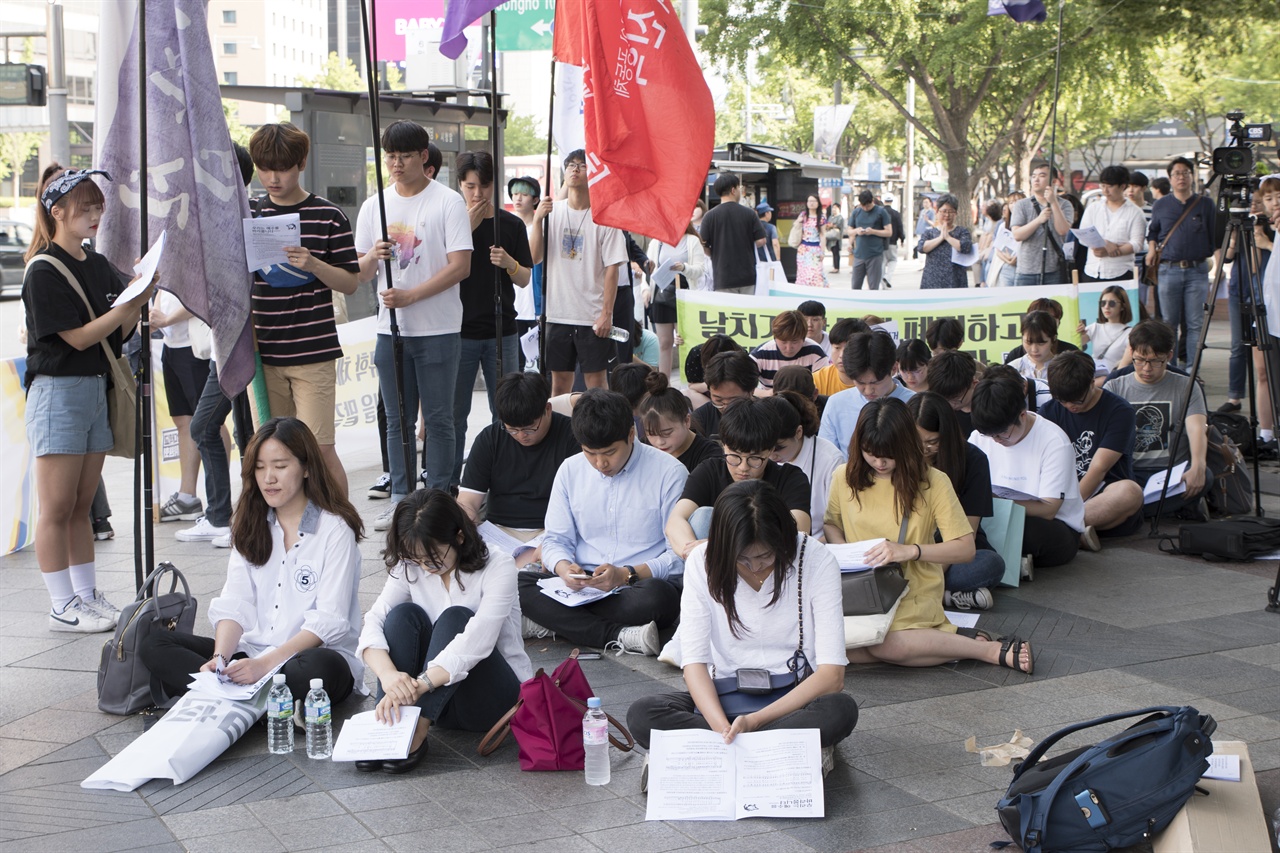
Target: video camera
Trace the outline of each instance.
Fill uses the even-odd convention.
[[[1230,123],[1228,130],[1231,141],[1229,145],[1215,148],[1212,154],[1212,171],[1221,181],[1218,209],[1221,213],[1248,214],[1252,193],[1258,183],[1255,171],[1257,160],[1254,144],[1271,140],[1273,128],[1268,124],[1244,124],[1245,114],[1237,109],[1224,115]]]

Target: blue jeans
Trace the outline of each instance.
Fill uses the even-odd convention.
[[[205,504],[205,517],[211,525],[222,528],[229,527],[231,518],[231,489],[229,461],[221,435],[221,428],[232,409],[232,402],[223,393],[219,384],[216,364],[211,361],[207,380],[190,423],[190,434],[200,453],[204,471],[206,499]]]
[[[495,389],[500,377],[497,373],[495,340],[491,338],[477,340],[460,338],[460,354],[453,403],[453,418],[455,451],[451,485],[459,484],[461,478],[468,420],[471,409],[474,383],[478,367],[483,373],[490,412],[493,422],[499,421],[494,400]],[[504,373],[522,371],[522,363],[519,359],[517,335],[503,336],[502,343]]]
[[[973,560],[966,563],[950,564],[945,573],[945,589],[949,592],[972,591],[984,587],[989,589],[995,587],[1003,577],[1005,569],[1004,561],[1000,554],[992,550],[978,549]]]
[[[484,733],[515,704],[519,694],[520,682],[505,659],[495,647],[488,656],[470,669],[466,678],[448,685],[441,685],[420,697],[416,703],[422,710],[423,717],[445,728]],[[392,608],[384,621],[383,633],[388,645],[388,653],[397,670],[415,676],[424,671],[428,662],[435,659],[456,636],[461,635],[474,614],[467,608],[453,605],[440,613],[434,624],[422,607],[409,601]],[[385,694],[379,683],[376,697],[380,700]]]
[[[1045,272],[1042,277],[1040,273],[1029,274],[1017,273],[1015,277],[1015,286],[1029,286],[1061,284],[1066,282],[1066,278],[1061,270],[1053,270]]]
[[[426,427],[426,465],[429,488],[448,489],[454,456],[454,427],[452,407],[459,360],[460,334],[452,334],[401,338],[403,346],[403,410],[409,423],[401,425],[392,339],[390,335],[378,334],[375,348],[375,364],[378,370],[379,388],[387,407],[387,445],[392,483],[392,498],[397,501],[410,493],[417,474],[416,422],[420,404]],[[401,445],[402,428],[409,431],[409,469]]]
[[[1201,337],[1204,317],[1203,310],[1207,298],[1209,285],[1207,262],[1202,261],[1192,268],[1182,269],[1171,263],[1161,263],[1159,271],[1158,295],[1160,311],[1163,318],[1173,329],[1176,335],[1184,316],[1187,327],[1186,336],[1188,364],[1193,358]],[[1175,340],[1175,356],[1179,349]]]
[[[713,508],[706,506],[696,508],[689,519],[689,523],[694,533],[695,539],[704,539],[708,538],[712,518]]]

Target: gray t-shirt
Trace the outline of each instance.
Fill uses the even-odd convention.
[[[1019,244],[1016,270],[1017,274],[1039,274],[1043,263],[1045,273],[1059,270],[1061,260],[1057,248],[1050,243],[1047,253],[1043,251],[1048,239],[1047,228],[1053,228],[1051,219],[1048,224],[1043,224],[1030,236]],[[1019,201],[1013,206],[1010,225],[1011,229],[1025,225],[1032,221],[1039,215],[1035,206],[1037,202],[1030,197]],[[1069,222],[1073,221],[1074,210],[1070,201],[1065,198],[1059,198],[1059,205],[1065,219]],[[1065,239],[1058,234],[1057,241],[1058,248],[1062,245]]]
[[[1129,401],[1134,408],[1136,424],[1136,437],[1134,455],[1134,468],[1146,472],[1166,468],[1173,424],[1180,417],[1190,381],[1188,376],[1167,372],[1157,384],[1143,385],[1132,373],[1107,382],[1106,388]],[[1202,390],[1197,385],[1187,408],[1187,416],[1197,415],[1206,416],[1207,410]],[[1180,439],[1175,465],[1190,458],[1189,446],[1184,436]]]

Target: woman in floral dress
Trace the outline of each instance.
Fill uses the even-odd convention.
[[[794,222],[790,244],[797,250],[796,269],[796,284],[828,288],[824,265],[823,232],[827,221],[821,210],[820,200],[815,195],[809,195],[806,202],[806,211]]]

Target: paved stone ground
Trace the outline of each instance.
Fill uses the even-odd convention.
[[[118,718],[96,711],[95,672],[103,635],[79,637],[46,631],[47,598],[29,550],[0,563],[0,852],[45,850],[112,851],[435,850],[663,851],[696,848],[731,851],[980,851],[1003,836],[992,808],[1010,778],[1009,768],[984,768],[962,745],[971,734],[983,745],[1007,740],[1016,728],[1038,739],[1073,721],[1149,705],[1190,703],[1218,718],[1218,737],[1248,742],[1268,815],[1280,804],[1280,616],[1262,611],[1275,564],[1219,564],[1162,555],[1146,534],[1109,545],[1101,554],[1082,553],[1070,567],[1039,571],[1034,583],[998,593],[995,607],[981,616],[980,627],[1030,638],[1038,654],[1034,677],[970,662],[919,670],[879,666],[849,667],[845,688],[862,706],[858,729],[839,747],[836,768],[826,781],[825,820],[645,823],[639,755],[615,756],[611,785],[587,788],[578,774],[524,774],[510,744],[487,760],[475,755],[478,736],[433,730],[427,764],[405,778],[356,773],[352,767],[308,760],[301,748],[288,758],[267,754],[264,729],[256,728],[208,768],[182,787],[153,781],[133,793],[87,792],[78,784],[142,732],[142,718]],[[582,664],[609,711],[620,716],[638,696],[681,686],[679,673],[651,659],[611,656]],[[177,524],[157,527],[157,552],[183,569],[201,603],[200,630],[208,631],[202,614],[224,578],[227,552],[173,540]],[[117,540],[99,544],[101,584],[118,603],[132,596],[131,509],[117,498]],[[376,450],[346,460],[358,506],[369,524],[384,504],[361,496],[376,474]],[[383,583],[377,538],[363,543],[362,603],[369,606]],[[534,664],[552,667],[568,653],[563,643],[530,642]],[[1280,467],[1264,469],[1265,507],[1280,512]],[[1209,388],[1223,387],[1223,353],[1213,353]],[[128,481],[129,466],[112,459],[107,482]],[[367,700],[338,707],[338,718],[372,706]],[[486,408],[478,395],[474,414]]]

